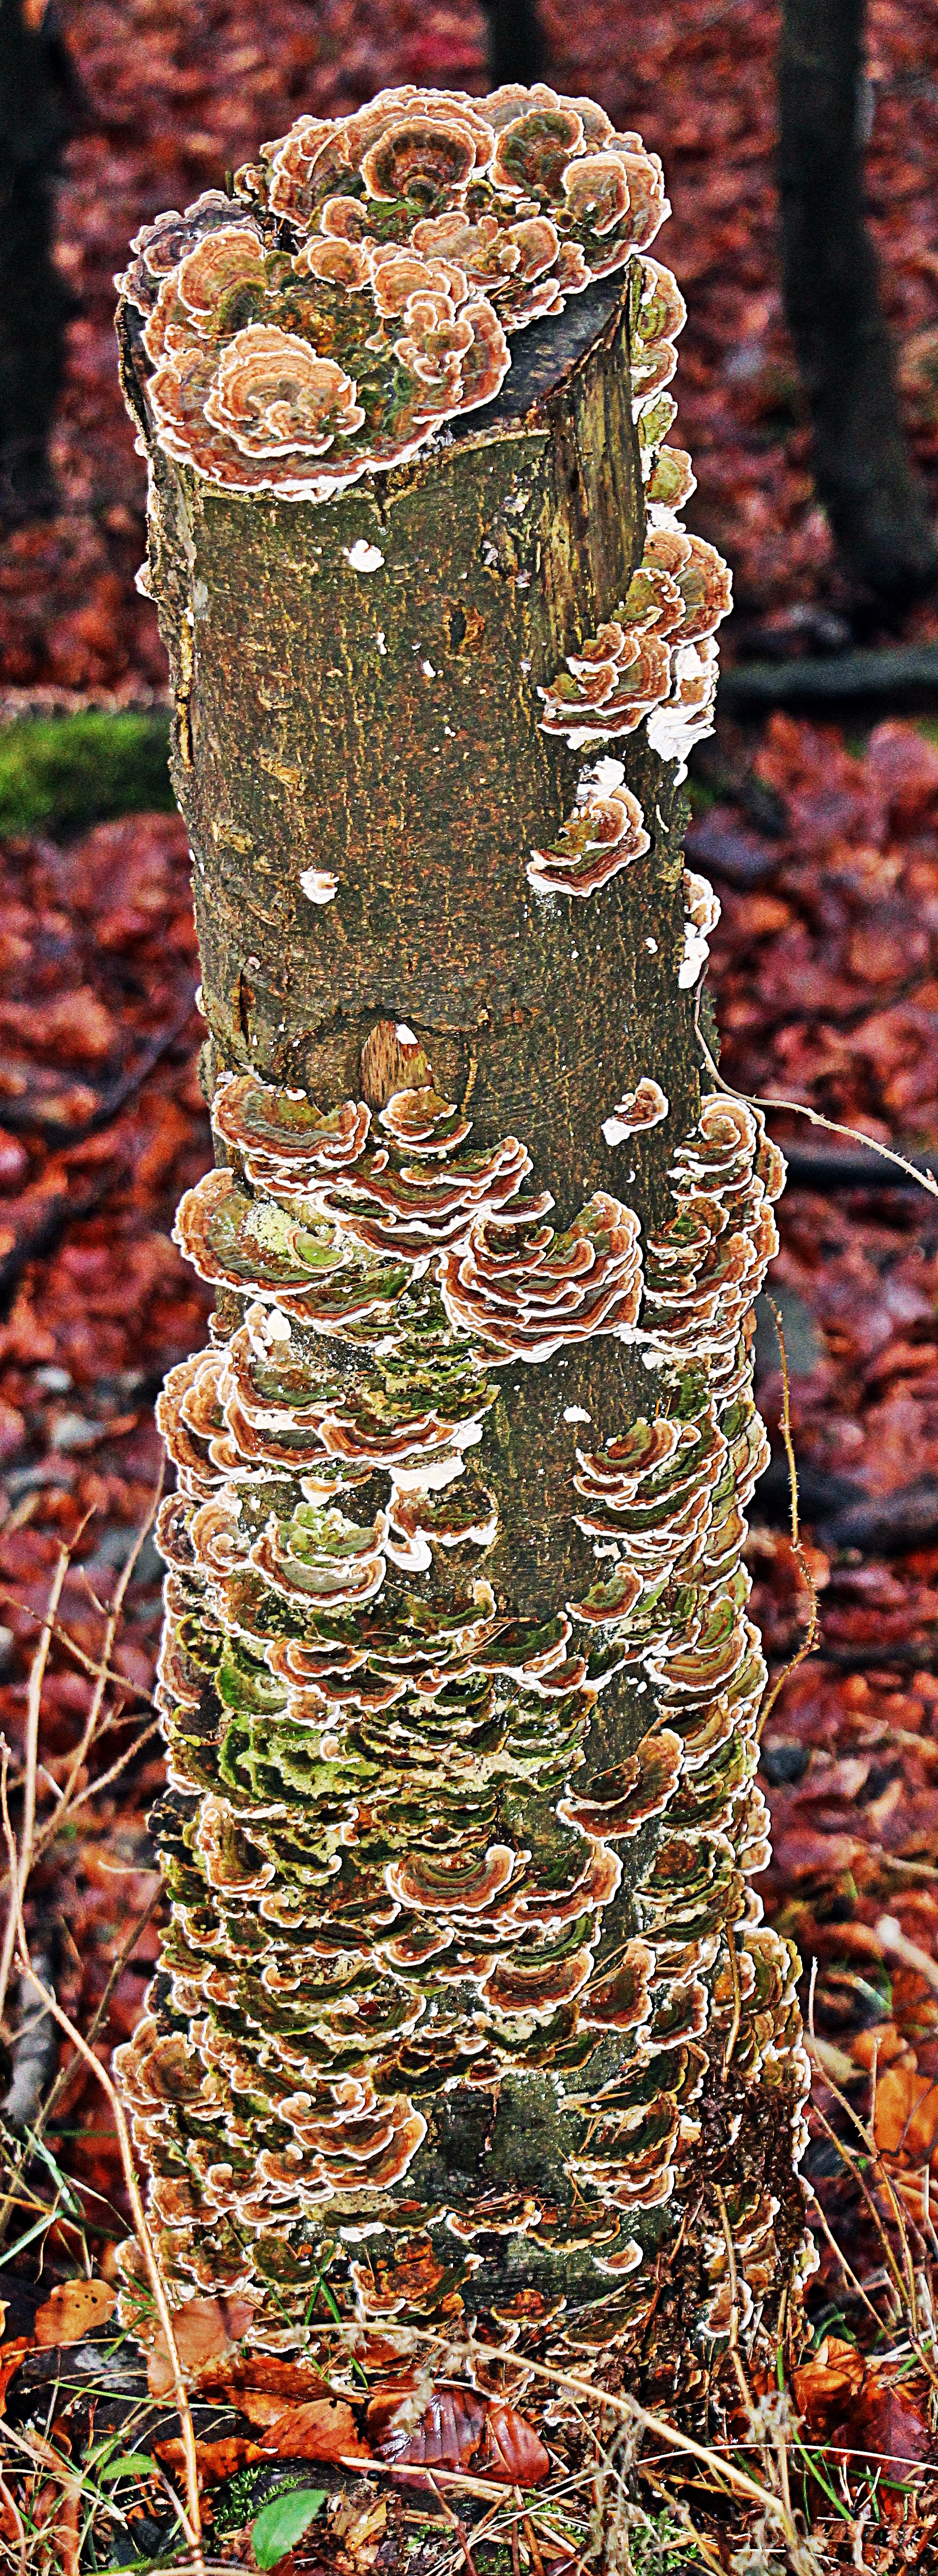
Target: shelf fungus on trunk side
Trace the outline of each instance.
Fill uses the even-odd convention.
[[[256,2345],[337,2366],[336,2320],[387,2407],[388,2334],[430,2324],[462,2349],[456,2413],[493,2383],[472,2341],[599,2373],[649,2331],[679,2252],[681,2388],[699,2386],[713,2344],[756,2331],[797,2271],[803,2212],[793,2173],[806,2079],[791,1946],[766,1927],[751,1879],[767,1861],[766,1810],[754,1777],[765,1666],[748,1610],[745,1510],[768,1453],[753,1399],[752,1309],[773,1252],[782,1163],[754,1109],[718,1089],[700,1099],[679,1044],[718,909],[706,881],[681,868],[647,780],[669,793],[711,716],[727,567],[676,515],[694,488],[688,456],[667,444],[682,297],[649,248],[668,210],[659,162],[593,106],[538,85],[482,97],[400,88],[346,119],[303,118],[233,185],[142,231],[123,285],[124,351],[147,434],[184,497],[213,486],[218,562],[251,494],[276,531],[282,500],[319,504],[426,451],[442,426],[498,394],[516,335],[621,269],[645,525],[641,561],[609,579],[614,611],[561,625],[515,696],[539,764],[512,930],[566,971],[568,920],[556,897],[589,899],[576,924],[611,921],[625,963],[623,870],[658,866],[654,937],[635,940],[635,1051],[589,1093],[576,1189],[568,1153],[575,1050],[598,984],[590,950],[580,1020],[513,1050],[526,1011],[498,957],[475,1028],[489,1053],[481,1081],[458,997],[415,1014],[425,1039],[378,1008],[411,1008],[388,961],[398,926],[380,885],[363,1003],[344,947],[317,1026],[334,1082],[274,1078],[304,1036],[306,954],[292,948],[273,1033],[237,1022],[226,1051],[213,956],[216,1167],[182,1198],[176,1240],[216,1295],[209,1349],[169,1372],[158,1414],[178,1483],[157,1524],[169,1571],[158,1690],[169,1782],[155,1819],[171,1914],[147,2015],[118,2059],[172,2300],[214,2293],[246,2302]],[[304,940],[331,938],[341,912],[319,800]],[[342,598],[352,569],[399,577],[388,483],[381,546],[340,545]],[[124,2249],[124,2318],[149,2334],[134,2248]],[[437,2452],[451,2398],[439,2388],[419,2438]],[[590,747],[566,820],[556,779]],[[444,804],[429,874],[450,888]],[[534,1114],[534,1045],[557,1060]],[[437,681],[436,660],[408,633],[407,665]],[[453,656],[471,630],[443,600]],[[715,2218],[717,2171],[736,2261]],[[510,1107],[489,1115],[493,1064]],[[552,678],[559,633],[581,637]],[[424,468],[399,485],[417,509]],[[664,1044],[661,994],[679,1035]],[[357,497],[336,513],[350,538]]]
[[[707,2049],[738,2007],[737,2069],[749,2081],[769,2063],[790,2083],[797,2031],[791,1950],[765,1929],[746,1875],[766,1861],[765,1808],[753,1780],[764,1667],[747,1611],[743,1511],[767,1452],[751,1397],[750,1310],[775,1241],[770,1205],[782,1172],[754,1111],[714,1093],[670,1169],[674,1213],[641,1251],[636,1219],[602,1193],[560,1237],[520,1197],[530,1160],[518,1143],[476,1154],[468,1120],[427,1085],[321,1114],[307,1099],[238,1075],[218,1084],[215,1129],[239,1170],[210,1173],[180,1205],[181,1248],[222,1291],[211,1351],[171,1372],[159,1412],[180,1488],[162,1507],[158,1534],[170,1566],[159,1690],[170,1777],[161,1825],[172,1903],[158,2009],[120,2057],[173,2292],[235,2291],[254,2301],[252,2333],[273,2350],[297,2343],[315,2265],[348,2223],[348,2252],[329,2271],[345,2314],[376,2322],[405,2291],[416,2219],[438,2253],[448,2298],[496,2330],[491,2247],[504,2229],[530,2237],[544,2316],[538,2349],[563,2357],[639,2328],[654,2291],[643,2229],[673,2197],[697,2138]],[[497,1531],[497,1504],[473,1464],[507,1359],[537,1360],[585,1330],[634,1336],[656,1378],[656,1412],[574,1465],[573,1517],[601,1561],[593,1587],[539,1622],[511,1615],[481,1571]],[[543,2208],[502,2176],[496,2206],[456,2190],[426,2206],[418,2164],[440,2088],[476,2091],[483,2113],[506,2081],[548,2067],[564,2123],[567,2207]],[[623,1669],[654,1689],[654,1716],[634,1754],[578,1785],[598,1693]],[[737,2240],[747,2316],[758,2298],[773,2210],[756,2199]],[[645,1836],[648,1855],[625,1938],[604,1935],[622,1883],[621,1849]],[[726,2280],[708,2239],[706,2331],[726,2332]],[[377,2271],[356,2247],[364,2218],[376,2236]],[[400,1236],[406,1257],[385,1267],[385,1241]],[[644,1084],[646,1119],[661,1114],[654,1084]]]

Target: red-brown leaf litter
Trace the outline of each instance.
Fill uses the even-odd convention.
[[[750,1553],[759,1617],[776,1674],[798,1649],[816,1588],[822,1643],[775,1698],[762,1748],[775,1854],[762,1886],[771,1916],[799,1942],[816,2045],[807,2175],[823,2217],[809,2303],[813,2335],[794,2377],[807,2458],[826,2445],[825,2475],[856,2493],[859,2459],[883,2464],[860,2566],[925,2565],[934,2534],[927,2381],[910,2360],[890,2265],[927,2271],[938,2221],[938,1201],[891,1167],[846,1186],[806,1158],[856,1148],[780,1108],[768,1123],[798,1157],[779,1215],[782,1249],[770,1281],[785,1336],[804,1547],[789,1533],[781,1361],[771,1310],[759,1314],[759,1396],[773,1435],[773,1467],[754,1508]],[[148,1537],[127,1584],[100,1725],[76,1769],[113,1597],[161,1473],[152,1406],[163,1371],[203,1341],[210,1299],[168,1240],[174,1204],[212,1158],[198,1071],[197,963],[182,820],[146,813],[64,838],[9,839],[0,851],[0,1720],[16,1768],[24,1747],[28,1674],[62,1540],[74,1548],[58,1612],[43,1692],[31,1933],[69,2013],[87,2031],[113,1978],[92,2042],[102,2061],[133,2028],[156,1950],[159,1895],[144,1817],[162,1775],[151,1694],[162,1569]],[[385,0],[63,0],[61,27],[85,93],[84,123],[64,154],[57,257],[75,300],[54,450],[59,509],[0,538],[0,713],[162,701],[167,674],[153,609],[132,587],[143,548],[143,472],[115,379],[112,276],[140,222],[189,200],[304,110],[343,114],[391,80],[488,87],[487,20],[479,7]],[[744,727],[726,717],[693,768],[689,859],[713,879],[724,909],[710,970],[726,1079],[746,1093],[797,1102],[904,1153],[938,1156],[938,719],[873,717],[867,705],[852,731],[779,712]],[[849,640],[849,594],[814,494],[804,405],[782,321],[773,154],[775,9],[766,5],[542,0],[550,81],[594,96],[663,155],[674,214],[662,247],[690,304],[676,389],[699,484],[689,522],[729,556],[737,593],[724,658],[812,652]],[[938,102],[935,0],[874,0],[868,15],[868,197],[915,451],[938,500]],[[106,2098],[63,2040],[55,2151],[77,2190],[105,2284],[127,2216]],[[531,2434],[506,2404],[465,2422],[444,2389],[412,2421],[407,2458],[532,2479]],[[254,2440],[203,2446],[208,2479],[264,2456],[287,2401],[272,2363],[255,2379],[215,2301],[198,2366],[237,2383]],[[51,2285],[76,2267],[66,2227],[49,2240],[43,2302],[22,2343],[72,2342],[108,2311]],[[379,2439],[357,2416],[329,2429],[322,2392],[293,2390],[293,2457],[336,2458]],[[900,641],[932,640],[938,616],[927,602],[904,617]],[[880,2157],[872,2166],[855,2123],[870,2120]],[[809,2464],[803,2502],[826,2510]]]

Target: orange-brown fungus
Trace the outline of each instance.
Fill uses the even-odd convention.
[[[165,452],[232,494],[265,490],[317,502],[418,453],[446,420],[491,401],[510,366],[510,339],[649,245],[668,211],[659,163],[635,134],[618,135],[600,109],[537,84],[530,92],[504,88],[476,101],[459,92],[394,89],[345,119],[304,118],[235,177],[233,199],[210,190],[182,215],[164,215],[135,238],[134,259],[120,283],[125,305],[136,309],[148,377],[146,398],[156,437]],[[659,340],[677,292],[652,260],[642,264],[643,311]]]

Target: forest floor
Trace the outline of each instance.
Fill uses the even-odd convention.
[[[759,1311],[759,1393],[776,1451],[752,1515],[754,1603],[777,1674],[803,1643],[815,1591],[821,1642],[783,1685],[764,1734],[762,1777],[773,1813],[774,1859],[761,1884],[769,1915],[799,1942],[816,2069],[807,2177],[821,2262],[810,2291],[811,2348],[795,2375],[792,2482],[833,2566],[925,2567],[938,2523],[932,2416],[938,2351],[927,2305],[938,2254],[928,2190],[938,2191],[938,1198],[894,1170],[845,1186],[805,1153],[838,1143],[781,1111],[772,1130],[797,1148],[770,1288],[783,1316],[803,1542],[790,1538],[779,1356],[771,1310]],[[0,852],[0,1727],[20,1765],[50,1587],[69,1552],[42,1685],[36,1843],[27,1907],[33,1948],[100,2064],[135,2025],[157,1945],[160,1901],[145,1816],[162,1774],[151,1695],[162,1571],[146,1526],[162,1474],[152,1403],[165,1368],[203,1342],[209,1301],[169,1241],[174,1203],[211,1157],[197,1073],[196,961],[185,829],[174,815],[145,813],[68,836],[20,836]],[[61,20],[89,102],[61,181],[59,257],[76,300],[55,458],[62,507],[0,538],[0,715],[148,702],[166,691],[153,609],[132,588],[143,547],[143,474],[115,387],[111,277],[140,221],[195,194],[307,106],[341,113],[390,78],[485,88],[485,20],[474,8],[282,0],[274,34],[261,0],[65,0]],[[710,968],[726,1078],[748,1093],[792,1099],[902,1151],[938,1155],[938,722],[923,716],[829,727],[778,714],[746,729],[727,720],[697,762],[689,856],[713,879],[724,907]],[[732,560],[738,604],[725,651],[788,657],[849,641],[854,613],[811,488],[806,427],[780,314],[772,172],[772,8],[674,0],[670,7],[548,0],[555,84],[593,93],[664,153],[675,216],[662,243],[692,307],[679,358],[680,423],[700,479],[690,517]],[[873,0],[870,200],[916,449],[938,501],[938,84],[926,75],[936,14],[926,0]],[[127,2217],[117,2142],[105,2094],[65,2038],[45,2168],[7,2179],[4,2360],[86,2350],[95,2297],[56,2310],[49,2286],[91,2257],[105,2285]],[[65,2505],[54,2467],[29,2507],[50,2548]],[[938,612],[926,604],[902,622],[902,641],[938,636]],[[712,2564],[732,2564],[718,2512],[706,2525]],[[58,2563],[76,2576],[78,2505]],[[3,2502],[0,2541],[18,2564],[19,2538]],[[37,2294],[29,2229],[47,2249]],[[675,2566],[697,2563],[675,2524]]]

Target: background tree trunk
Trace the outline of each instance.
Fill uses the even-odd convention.
[[[492,87],[513,82],[529,85],[545,78],[547,61],[546,41],[540,23],[536,0],[485,0],[485,10],[489,23],[489,73]]]
[[[864,0],[783,0],[779,85],[780,125],[779,168],[786,317],[796,346],[813,424],[815,481],[848,573],[877,597],[899,603],[938,581],[938,551],[922,486],[911,461],[901,420],[891,339],[881,311],[876,258],[864,219],[862,142],[860,128]]]
[[[51,505],[53,490],[47,445],[61,378],[64,330],[70,299],[52,261],[53,181],[65,135],[73,129],[80,96],[52,11],[37,30],[25,24],[20,0],[0,0],[0,516],[14,518]]]
[[[254,2299],[253,2340],[290,2349],[319,2332],[318,2282],[344,2317],[465,2335],[614,2374],[623,2364],[670,2400],[701,2390],[707,2353],[785,2313],[804,2226],[791,2149],[802,2081],[791,1955],[763,1926],[744,1872],[764,1856],[753,1739],[763,1671],[746,1613],[740,1512],[760,1456],[746,1348],[679,1366],[606,1327],[478,1375],[485,1437],[467,1453],[467,1481],[423,1494],[424,1556],[392,1563],[376,1609],[346,1617],[342,1635],[376,1673],[434,1623],[468,1621],[477,1578],[490,1585],[496,1642],[472,1645],[442,1696],[373,1703],[343,1737],[293,1724],[243,1592],[235,1636],[189,1579],[191,1502],[162,1524],[173,1565],[164,1684],[172,1785],[155,1818],[175,1910],[154,2012],[125,2058],[169,2273],[180,2298],[200,2285]],[[521,1138],[559,1230],[626,1197],[649,1243],[675,1219],[674,1152],[693,1137],[716,1189],[737,1147],[703,1137],[686,920],[702,889],[682,871],[680,774],[637,730],[621,746],[650,846],[585,901],[532,888],[528,853],[557,844],[583,762],[539,722],[558,667],[620,604],[644,550],[645,508],[629,373],[630,295],[614,276],[519,341],[501,396],[430,454],[322,505],[220,495],[154,447],[125,308],[124,376],[152,451],[150,566],[176,694],[174,783],[192,836],[210,1078],[251,1072],[320,1106],[366,1100],[380,1141],[382,1104],[428,1081],[471,1115],[473,1149]],[[723,1464],[689,1477],[703,1512],[713,1491],[713,1558],[682,1587],[673,1565],[630,1643],[614,1606],[632,1571],[574,1491],[577,1462],[639,1425],[636,1459],[672,1439]],[[467,1357],[430,1283],[411,1299],[410,1340],[291,1335],[360,1422],[392,1344],[421,1404],[439,1403]],[[199,1364],[163,1408],[171,1447],[197,1479],[214,1416],[201,1407]],[[196,1257],[221,1281],[216,1331],[230,1349],[245,1308],[205,1247]],[[656,1123],[637,1133],[612,1115],[642,1083],[660,1086]],[[640,1485],[637,1530],[666,1521],[674,1486]],[[350,2164],[341,2084],[371,2087]],[[296,1627],[272,1595],[271,1655],[284,1676]],[[530,1912],[512,1926],[496,1882],[506,1868]],[[450,1495],[475,1495],[476,1529],[446,1521]],[[344,1504],[361,1525],[374,1507],[368,1483]],[[663,1677],[649,1656],[687,1652]],[[334,2185],[311,2178],[321,2147]]]

